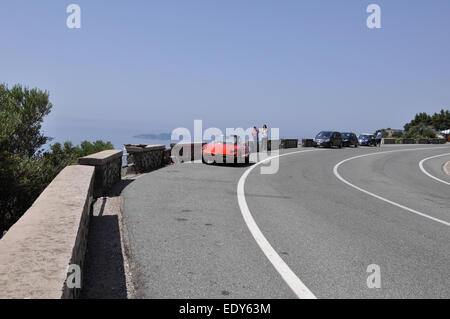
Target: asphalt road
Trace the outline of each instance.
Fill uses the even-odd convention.
[[[141,177],[126,188],[122,195],[122,205],[125,233],[125,246],[131,265],[137,298],[296,298],[300,294],[291,288],[293,281],[298,280],[317,298],[450,298],[450,177],[441,169],[450,159],[450,145],[441,146],[384,146],[381,150],[373,148],[318,150],[301,149],[281,152],[278,174],[260,175],[260,166],[210,166],[194,163],[168,167]],[[367,283],[369,265],[379,265],[381,288],[369,289]],[[238,181],[245,186],[243,194],[249,213],[256,224],[252,225],[238,201]],[[267,242],[254,237],[256,225]],[[422,163],[423,171],[419,165],[424,159],[434,157]],[[268,245],[275,251],[268,254]],[[292,272],[287,275],[286,266]]]

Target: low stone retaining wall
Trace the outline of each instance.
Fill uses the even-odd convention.
[[[121,180],[122,170],[122,160],[123,152],[119,150],[108,150],[78,159],[79,165],[95,166],[94,197],[96,198],[104,196],[111,187]]]
[[[434,139],[429,139],[428,142],[430,144],[446,144],[447,142],[447,140],[445,139],[440,139],[436,138]]]
[[[384,140],[383,138],[384,144],[398,144],[396,143],[405,144],[445,144],[447,141],[444,139],[399,139],[389,138],[385,138]]]
[[[416,140],[417,144],[429,144],[429,139],[418,139]]]
[[[401,139],[401,144],[416,144],[416,140],[414,139]]]
[[[128,165],[133,167],[134,172],[138,174],[150,172],[151,171],[163,167],[164,154],[166,149],[164,145],[125,145],[128,155],[128,160],[127,158]]]
[[[298,148],[299,142],[299,140],[297,139],[281,139],[280,142],[280,149],[287,149],[294,148]]]
[[[313,147],[314,145],[314,140],[312,139],[302,139],[302,147]]]
[[[396,144],[397,140],[398,139],[390,138],[385,138],[384,140],[383,138],[383,143],[387,145],[390,144],[388,145],[392,144]]]
[[[168,165],[172,162],[171,153],[171,149],[165,149],[164,152],[163,159],[163,163],[164,165]]]
[[[0,299],[48,299],[75,298],[79,297],[80,289],[71,289],[67,287],[68,265],[77,265],[83,269],[87,240],[91,204],[93,199],[95,167],[77,165],[66,167],[43,192],[33,205],[15,225],[11,228],[0,242]]]
[[[181,163],[185,162],[201,160],[202,158],[202,147],[207,143],[201,142],[203,143],[197,142],[199,143],[177,143],[179,144],[173,143],[171,145],[171,155],[173,163]]]

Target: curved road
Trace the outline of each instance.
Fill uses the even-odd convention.
[[[260,166],[208,166],[200,164],[186,164],[168,167],[143,176],[127,187],[122,195],[126,247],[134,277],[137,298],[287,298],[306,297],[329,298],[450,298],[450,185],[450,178],[443,170],[443,164],[450,160],[450,146],[431,146],[400,145],[384,147],[380,150],[373,148],[284,151],[279,159],[280,166],[277,175],[260,175]],[[381,289],[369,289],[367,285],[368,265],[379,265]],[[240,180],[245,183],[245,202],[254,225],[249,220],[238,201],[238,184]],[[303,285],[304,291],[295,290],[294,280]],[[257,236],[253,227],[257,227],[264,240]]]

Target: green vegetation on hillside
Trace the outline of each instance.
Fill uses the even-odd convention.
[[[394,130],[390,128],[385,129],[377,130],[374,134],[376,137],[378,133],[381,132],[383,136],[383,138],[398,138],[402,137],[403,133],[403,131],[399,130]]]
[[[49,142],[50,138],[43,135],[41,131],[41,126],[44,119],[51,111],[52,105],[49,100],[49,92],[36,89],[31,89],[17,85],[10,89],[4,84],[0,84],[0,232],[7,229],[13,225],[33,203],[41,193],[63,168],[76,162],[78,158],[107,149],[113,149],[113,144],[100,141],[94,143],[84,142],[79,146],[74,146],[69,141],[62,145],[58,143],[51,146],[49,151],[43,151],[42,147]]]
[[[450,129],[450,110],[441,110],[440,113],[434,113],[433,115],[429,115],[426,113],[422,113],[416,114],[415,118],[409,123],[405,124],[403,132],[396,130],[386,129],[376,130],[375,135],[381,131],[384,138],[390,137],[397,138],[411,138],[415,139],[424,138],[436,138],[437,133],[444,130]]]
[[[404,138],[435,138],[437,133],[440,131],[445,130],[450,128],[450,114],[449,110],[441,110],[440,113],[434,113],[433,115],[429,115],[426,113],[422,113],[416,114],[415,118],[404,126],[405,131]]]
[[[422,125],[423,126],[431,126],[434,130],[439,131],[450,129],[450,111],[441,109],[440,113],[435,113],[431,116],[426,113],[422,113],[416,114],[415,118],[411,122],[406,124],[404,128],[406,132],[410,131],[413,127]]]

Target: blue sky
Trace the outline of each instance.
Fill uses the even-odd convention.
[[[205,127],[247,127],[266,124],[280,128],[282,137],[308,137],[323,129],[349,130],[359,133],[385,127],[400,128],[418,112],[434,112],[450,106],[450,0],[423,1],[299,0],[160,1],[44,0],[37,1],[3,0],[0,5],[0,81],[12,85],[17,83],[49,90],[54,108],[45,123],[45,132],[58,140],[105,139],[144,133],[170,132],[174,127],[191,127],[194,119],[203,119]],[[66,27],[66,7],[71,3],[78,3],[82,10],[82,29],[72,31]],[[366,25],[366,7],[372,3],[380,4],[382,11],[382,30],[369,30]]]

